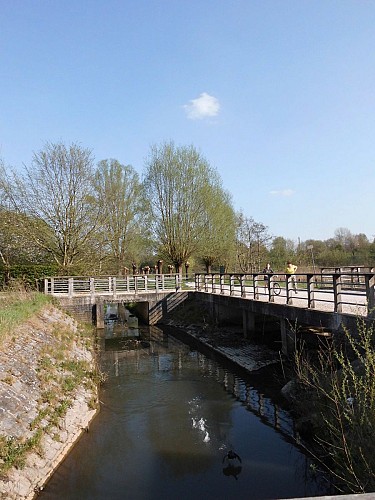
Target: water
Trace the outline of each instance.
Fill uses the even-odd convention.
[[[298,447],[293,438],[293,423],[288,414],[265,393],[255,386],[251,377],[247,380],[221,364],[156,328],[134,332],[134,338],[127,338],[112,331],[107,332],[101,367],[109,375],[101,391],[101,411],[71,453],[57,470],[41,495],[43,499],[93,500],[98,499],[210,499],[272,499],[330,494],[323,479],[313,475],[309,460]],[[225,457],[231,449],[241,458],[230,462]]]

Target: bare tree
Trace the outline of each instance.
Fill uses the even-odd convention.
[[[261,270],[261,262],[264,258],[267,252],[267,245],[271,239],[271,237],[268,232],[268,228],[264,224],[256,222],[252,217],[245,217],[243,213],[238,213],[237,232],[237,257],[239,266],[242,272],[256,272]]]
[[[31,167],[25,167],[23,176],[13,172],[6,189],[14,209],[25,215],[20,221],[28,221],[23,229],[28,232],[38,246],[49,252],[60,267],[62,272],[67,273],[71,267],[83,258],[86,243],[96,226],[98,214],[93,207],[92,201],[93,193],[92,187],[93,161],[90,151],[76,144],[67,146],[62,143],[47,143],[42,151],[33,154]]]

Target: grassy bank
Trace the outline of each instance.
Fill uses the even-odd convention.
[[[51,299],[40,293],[16,291],[3,294],[0,299],[0,355],[3,365],[0,387],[2,394],[10,390],[10,394],[19,392],[33,409],[32,413],[19,409],[13,431],[0,433],[0,478],[6,476],[13,467],[20,469],[24,467],[28,454],[33,451],[43,456],[43,440],[47,435],[55,441],[62,442],[64,434],[61,424],[77,397],[86,401],[88,409],[95,409],[97,405],[97,387],[100,380],[100,374],[93,355],[94,345],[94,335],[90,325],[80,325],[52,304]],[[14,361],[17,365],[17,370],[13,369]],[[34,393],[38,387],[38,395]],[[34,346],[30,352],[30,345]],[[20,427],[24,430],[21,434]]]
[[[14,332],[17,327],[22,324],[39,311],[47,304],[51,302],[51,298],[43,294],[36,292],[27,292],[20,290],[18,291],[1,292],[0,297],[0,347],[5,340]]]

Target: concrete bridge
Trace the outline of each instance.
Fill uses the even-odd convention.
[[[202,308],[208,309],[218,324],[225,322],[242,323],[244,336],[250,336],[265,318],[277,321],[280,326],[283,352],[287,353],[290,345],[294,345],[296,327],[313,327],[332,333],[336,333],[345,328],[356,332],[358,317],[367,322],[373,320],[375,315],[374,273],[335,273],[296,274],[297,294],[293,289],[290,277],[283,275],[275,276],[264,282],[264,275],[259,273],[247,274],[194,274],[194,282],[175,274],[138,275],[123,277],[54,277],[45,279],[45,293],[55,296],[66,309],[86,320],[94,320],[98,328],[104,328],[104,304],[109,303],[136,303],[136,315],[147,324],[155,324],[167,316],[169,312],[189,298],[201,304]]]

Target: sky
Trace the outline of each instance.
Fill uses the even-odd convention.
[[[375,236],[373,209],[375,166],[375,0],[0,0],[0,157],[6,166],[22,171],[24,165],[30,166],[33,154],[43,149],[47,142],[77,143],[91,150],[96,161],[112,158],[131,166],[142,176],[151,146],[173,141],[177,146],[194,146],[220,175],[224,189],[231,194],[235,210],[267,226],[270,234],[298,241],[331,239],[338,228],[347,228],[354,234],[365,233],[371,242]]]

